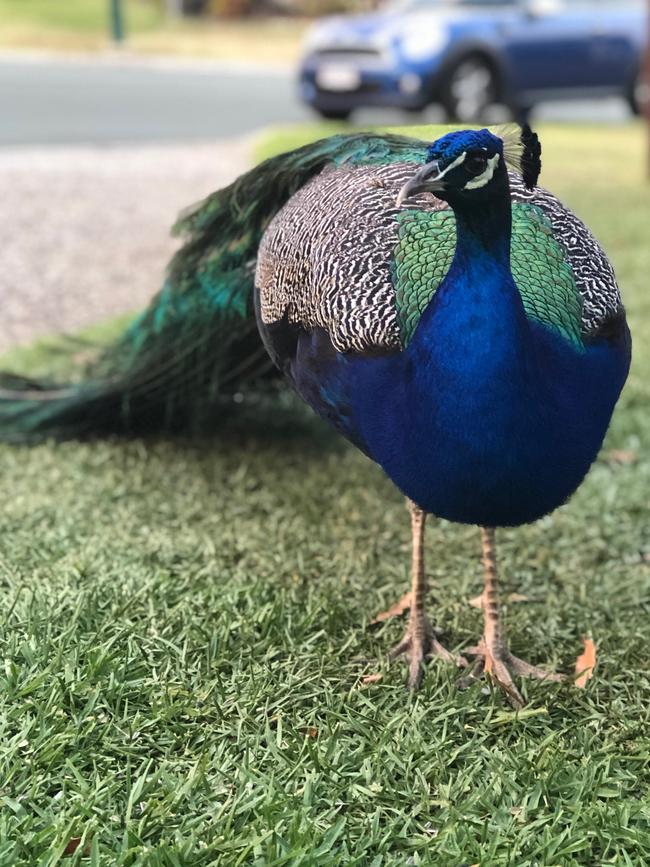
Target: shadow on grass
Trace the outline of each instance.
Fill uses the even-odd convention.
[[[164,442],[181,451],[206,453],[215,450],[221,452],[232,449],[241,451],[276,452],[279,447],[306,455],[342,452],[346,450],[345,441],[312,412],[288,387],[274,385],[269,394],[252,393],[238,394],[228,403],[223,402],[216,405],[214,419],[209,419],[194,433],[175,433],[143,438],[148,442]],[[124,437],[121,439],[140,439],[140,437]]]
[[[164,419],[152,420],[152,432],[147,432],[140,418],[133,433],[108,433],[79,437],[86,442],[110,439],[116,442],[143,441],[169,443],[180,451],[200,451],[205,453],[216,448],[220,450],[231,447],[252,450],[276,449],[281,445],[306,454],[343,451],[346,447],[342,439],[323,422],[303,403],[278,374],[272,374],[240,391],[219,396],[210,406],[192,414],[198,417],[190,432],[182,410],[177,414],[178,429],[157,433],[166,423]],[[80,383],[87,375],[90,367],[103,350],[122,334],[133,318],[126,314],[91,327],[76,335],[60,335],[41,339],[26,347],[17,347],[0,356],[0,377],[6,371],[7,383],[15,376],[33,378],[57,387],[62,383]],[[160,407],[152,407],[152,418],[162,411]],[[147,413],[143,406],[137,414]]]

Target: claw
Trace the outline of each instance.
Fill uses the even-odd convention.
[[[437,639],[433,628],[428,620],[424,617],[420,620],[411,620],[402,639],[389,653],[389,659],[394,659],[403,654],[407,657],[409,664],[409,672],[407,683],[408,689],[415,690],[420,688],[423,679],[425,662],[432,657],[439,657],[446,662],[462,667],[467,666],[467,661],[464,657],[455,655],[448,651]]]
[[[525,702],[513,681],[513,675],[526,676],[556,682],[560,682],[566,679],[564,675],[546,671],[534,666],[515,656],[506,647],[488,647],[483,640],[480,645],[469,649],[465,652],[478,658],[466,676],[460,679],[459,688],[465,688],[485,674],[492,679],[497,686],[503,690],[512,705],[517,709],[523,708]]]

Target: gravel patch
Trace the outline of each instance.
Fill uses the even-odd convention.
[[[0,239],[0,303],[2,311],[0,351],[47,334],[74,331],[112,315],[140,309],[160,287],[166,264],[179,243],[168,234],[178,212],[230,181],[248,167],[249,147],[245,141],[221,141],[212,143],[177,145],[0,149]]]

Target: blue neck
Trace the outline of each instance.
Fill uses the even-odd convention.
[[[453,369],[456,378],[470,382],[493,375],[496,368],[516,365],[526,344],[528,325],[522,302],[510,269],[511,211],[509,192],[506,184],[502,193],[476,203],[450,201],[456,215],[457,235],[455,255],[448,273],[422,317],[406,352],[418,357],[424,377],[432,367],[440,366],[445,370]]]
[[[512,222],[512,214],[508,188],[506,186],[501,195],[496,195],[479,204],[469,204],[467,200],[451,201],[456,219],[457,231],[457,238],[455,255],[451,268],[471,269],[481,259],[489,259],[500,266],[510,269],[510,249]]]

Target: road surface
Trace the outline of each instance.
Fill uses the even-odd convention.
[[[5,56],[0,61],[0,144],[51,144],[197,140],[237,136],[269,124],[304,120],[311,116],[296,100],[294,78],[286,71],[211,64],[114,60],[55,60],[35,58],[13,59]]]
[[[293,70],[199,61],[145,60],[118,54],[106,57],[64,59],[18,55],[0,55],[0,145],[45,144],[104,144],[120,142],[154,142],[204,140],[240,136],[271,124],[281,124],[314,119],[310,111],[299,103]],[[535,115],[540,118],[574,120],[624,120],[629,116],[622,101],[610,100],[594,103],[546,105]],[[354,116],[358,124],[427,122],[425,118],[393,112],[363,111]]]

